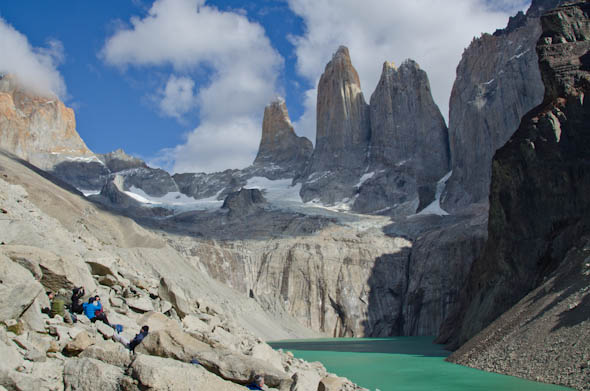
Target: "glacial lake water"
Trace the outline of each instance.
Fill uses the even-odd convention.
[[[383,391],[547,391],[570,390],[569,388],[524,380],[519,378],[486,372],[446,362],[444,359],[450,354],[439,345],[434,345],[432,337],[394,337],[392,338],[364,339],[327,339],[279,341],[269,343],[273,348],[291,351],[296,357],[310,361],[321,361],[330,372],[343,376],[372,391],[378,390]]]

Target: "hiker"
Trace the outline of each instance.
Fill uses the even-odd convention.
[[[97,295],[90,298],[88,302],[83,304],[83,309],[85,314],[93,324],[96,320],[100,320],[107,325],[112,327],[103,309],[100,299],[101,298]]]
[[[247,388],[250,390],[263,390],[264,382],[264,377],[261,375],[256,375],[254,378],[253,382],[251,384],[247,385]]]
[[[83,305],[81,301],[82,297],[85,295],[85,291],[83,287],[75,287],[72,291],[70,310],[73,314],[82,314],[83,312]]]
[[[148,335],[149,331],[149,325],[144,325],[141,329],[139,333],[130,341],[129,341],[119,334],[119,332],[113,334],[113,340],[117,341],[121,343],[129,349],[129,350],[134,351],[135,347],[141,343],[144,338]]]
[[[47,295],[50,301],[50,307],[43,308],[41,312],[48,314],[52,319],[57,315],[62,317],[66,323],[73,323],[73,321],[69,311],[66,311],[66,304],[67,300],[65,296],[65,291],[60,289],[57,294],[54,292],[47,292]]]

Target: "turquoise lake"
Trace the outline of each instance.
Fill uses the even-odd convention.
[[[291,351],[296,357],[310,361],[321,361],[327,370],[341,376],[347,377],[356,383],[372,391],[503,391],[546,391],[569,390],[569,388],[529,381],[513,377],[489,373],[443,361],[450,354],[440,346],[433,344],[431,337],[395,337],[380,339],[324,339],[279,341],[269,343],[273,348]]]

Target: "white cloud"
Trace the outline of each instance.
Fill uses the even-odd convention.
[[[66,95],[66,87],[63,78],[56,67],[64,61],[64,50],[61,42],[54,40],[48,42],[48,48],[36,48],[31,46],[26,36],[16,30],[0,17],[0,73],[15,75],[22,86],[26,89],[34,93],[46,96],[57,96],[63,99]]]
[[[204,0],[156,0],[145,18],[131,18],[131,27],[119,29],[105,44],[101,55],[107,63],[124,68],[130,66],[165,67],[170,66],[183,77],[171,76],[161,94],[160,109],[166,114],[177,118],[197,107],[201,124],[187,138],[186,144],[171,149],[166,153],[178,154],[175,159],[174,171],[205,171],[244,167],[252,163],[260,139],[262,114],[265,106],[275,94],[278,75],[283,63],[282,58],[272,47],[262,27],[258,24],[250,22],[245,16],[234,12],[224,12],[206,5]],[[210,75],[205,84],[191,84],[196,77],[202,78],[203,74]],[[204,141],[211,143],[204,147]],[[231,152],[233,156],[224,155]]]
[[[435,0],[391,0],[385,2],[381,0],[288,0],[290,8],[303,19],[306,27],[304,35],[292,38],[296,48],[298,72],[316,86],[325,66],[340,44],[350,48],[351,59],[360,76],[362,87],[367,103],[376,86],[385,60],[400,64],[407,58],[412,58],[428,73],[434,98],[444,117],[448,117],[448,103],[456,69],[463,51],[475,36],[479,36],[483,32],[492,32],[505,26],[509,17],[525,7],[530,3],[517,0],[502,0],[500,8],[485,0],[455,0],[451,1]],[[315,140],[315,101],[307,99],[305,112],[296,125],[296,130]]]
[[[165,115],[179,119],[181,119],[183,115],[190,111],[195,107],[196,99],[193,93],[194,85],[195,84],[193,80],[187,77],[176,77],[175,75],[171,75],[165,87],[161,92],[160,101],[160,108]]]

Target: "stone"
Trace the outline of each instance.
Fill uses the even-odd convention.
[[[189,362],[195,358],[208,370],[230,381],[244,384],[250,380],[252,373],[265,373],[266,383],[270,386],[284,386],[291,383],[285,372],[277,369],[265,362],[222,347],[213,348],[209,345],[200,341],[179,329],[163,329],[155,332],[151,332],[136,349],[136,353],[141,353]]]
[[[81,331],[83,332],[78,333],[75,338],[71,341],[67,343],[64,349],[64,354],[71,356],[77,356],[83,351],[90,346],[96,343],[96,339],[88,334],[86,331]]]
[[[200,319],[196,316],[192,315],[188,315],[183,318],[182,323],[183,327],[189,331],[203,333],[211,331],[212,327],[207,324],[207,323]]]
[[[315,371],[310,370],[308,371],[297,371],[292,377],[294,383],[291,390],[294,391],[318,390],[318,388],[321,378]]]
[[[132,362],[130,351],[121,344],[110,340],[105,340],[97,342],[97,343],[86,348],[79,356],[81,358],[90,358],[95,359],[110,365],[123,368],[127,368]]]
[[[65,366],[63,379],[66,391],[89,391],[93,390],[116,391],[121,391],[121,384],[125,376],[123,369],[102,362],[91,358],[75,358],[67,361]]]
[[[107,325],[102,322],[99,321],[95,323],[97,330],[105,339],[109,339],[113,337],[115,331],[112,327]]]
[[[150,332],[155,332],[161,330],[180,329],[180,324],[176,321],[169,318],[165,315],[161,313],[157,312],[147,312],[137,319],[136,323],[140,328],[147,324],[150,328]]]
[[[18,264],[12,261],[2,252],[4,245],[0,251],[0,281],[3,281],[0,285],[0,321],[19,318],[32,304],[38,295],[43,292],[43,288],[40,283],[36,281],[29,271]]]
[[[201,366],[179,362],[175,360],[139,354],[133,362],[131,367],[134,377],[138,379],[141,389],[147,389],[156,391],[161,390],[189,391],[197,389],[202,390],[231,391],[243,390],[245,386],[232,383],[224,380],[207,371]]]
[[[28,270],[36,270],[37,266],[41,271],[42,275],[40,281],[45,290],[56,292],[62,289],[70,290],[75,287],[84,286],[89,293],[97,287],[87,267],[75,256],[66,254],[62,255],[58,255],[48,250],[42,249],[36,247],[19,245],[8,245],[3,247],[4,253],[12,260],[22,265],[28,265]]]
[[[12,342],[0,341],[0,356],[3,358],[0,361],[0,369],[14,370],[23,364],[23,360],[21,356]]]
[[[158,290],[159,297],[171,303],[174,309],[181,318],[182,318],[193,311],[185,293],[174,281],[161,277]]]
[[[41,312],[41,306],[39,303],[39,297],[43,295],[39,295],[34,301],[30,307],[23,313],[21,319],[28,329],[41,333],[46,333],[46,328],[45,319]]]
[[[313,145],[310,140],[304,137],[298,137],[295,133],[293,126],[290,120],[286,105],[284,99],[277,99],[265,107],[262,128],[262,135],[257,155],[253,164],[255,167],[260,166],[266,169],[264,172],[271,179],[277,179],[283,177],[294,177],[301,173],[307,164],[313,151]]]
[[[151,299],[145,296],[137,298],[126,299],[126,304],[133,310],[137,312],[143,313],[147,312],[154,311],[154,307]]]

